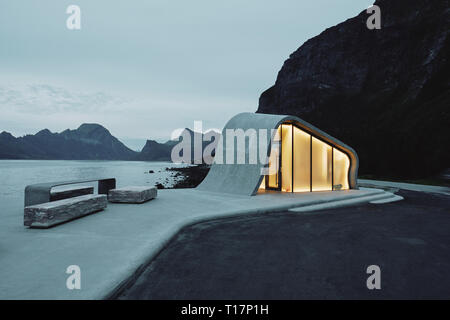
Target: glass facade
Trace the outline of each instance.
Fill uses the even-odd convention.
[[[295,192],[302,192],[311,191],[310,185],[311,181],[311,159],[310,155],[311,149],[310,145],[311,141],[311,136],[298,128],[294,126],[293,129],[293,146],[294,154],[293,158],[294,162],[294,171],[293,169],[294,177],[293,181],[294,185],[293,190]]]
[[[287,124],[283,124],[281,127],[281,148],[282,152],[281,157],[281,190],[287,192],[292,192],[292,125]]]
[[[266,187],[274,189],[279,188],[279,170],[280,162],[279,162],[281,143],[281,125],[277,130],[273,139],[273,142],[271,147],[271,151],[269,159],[269,173],[263,181],[266,180],[267,182]]]
[[[312,191],[325,191],[332,190],[332,147],[318,139],[313,137],[312,140],[312,158],[311,156],[312,164],[311,180],[312,182]]]
[[[348,177],[348,173],[350,166],[350,160],[348,156],[335,148],[333,150],[333,189],[338,190],[349,189]]]
[[[350,158],[343,152],[337,149],[297,127],[291,124],[281,124],[278,129],[274,140],[272,144],[271,153],[269,159],[269,173],[262,182],[260,189],[269,189],[287,192],[301,192],[320,191],[343,190],[349,189],[348,174],[350,167]]]

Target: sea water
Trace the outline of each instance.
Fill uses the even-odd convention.
[[[157,183],[161,183],[169,188],[175,182],[174,173],[165,169],[169,167],[177,167],[186,165],[164,162],[118,161],[63,160],[0,160],[0,224],[3,217],[14,215],[18,215],[23,217],[24,195],[24,190],[27,185],[39,183],[89,179],[104,178],[116,178],[117,187],[133,185],[138,186],[153,186]],[[91,185],[96,187],[96,183],[83,183],[83,185]],[[155,173],[149,173],[152,169]]]

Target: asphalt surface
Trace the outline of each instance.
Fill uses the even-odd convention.
[[[135,282],[119,295],[118,299],[450,299],[450,196],[409,191],[399,191],[405,200],[398,202],[380,205],[369,204],[361,206],[301,214],[288,212],[268,214],[257,216],[225,219],[202,223],[183,229],[145,269]],[[365,272],[369,265],[379,265],[381,272],[381,290],[369,290],[365,284],[370,275]]]

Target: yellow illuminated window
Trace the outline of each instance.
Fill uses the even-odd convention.
[[[340,151],[335,148],[333,150],[333,178],[334,182],[333,183],[335,187],[333,188],[336,190],[340,189],[343,190],[349,189],[348,178],[348,173],[350,165],[350,161],[347,155]],[[340,187],[339,189],[339,185],[341,185]]]
[[[282,124],[282,131],[281,148],[282,152],[281,161],[282,162],[281,167],[281,190],[287,192],[292,192],[292,125],[288,124]]]
[[[321,191],[332,190],[332,147],[325,143],[313,137],[312,140],[312,191]]]
[[[293,135],[294,143],[294,177],[293,181],[294,185],[293,187],[294,192],[303,192],[310,191],[310,176],[311,172],[310,167],[310,150],[311,136],[298,128],[294,126],[294,137]]]
[[[259,189],[264,190],[265,188],[265,183],[266,177],[263,177],[262,181],[259,187]]]
[[[279,186],[278,176],[279,168],[280,141],[281,137],[281,125],[277,130],[273,139],[271,147],[271,152],[269,158],[269,173],[271,173],[267,176],[268,182],[268,187],[271,188],[278,188]]]
[[[350,166],[350,159],[345,153],[314,137],[302,130],[291,124],[282,124],[278,128],[273,142],[269,159],[269,173],[263,180],[259,189],[271,188],[287,192],[329,191],[334,190],[344,190],[349,189],[348,174]]]

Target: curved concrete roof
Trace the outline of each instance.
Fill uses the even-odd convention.
[[[216,153],[217,158],[222,151],[224,160],[231,156],[236,160],[236,148],[226,150],[226,133],[227,129],[241,129],[245,131],[249,129],[255,129],[259,139],[260,132],[259,129],[265,129],[269,130],[276,129],[283,123],[294,123],[303,130],[335,147],[348,155],[350,159],[349,184],[351,189],[356,189],[357,185],[357,173],[359,162],[356,152],[350,147],[310,124],[295,116],[254,113],[240,113],[230,119],[223,129]],[[244,164],[221,164],[214,162],[208,174],[203,181],[197,188],[199,190],[215,192],[248,195],[255,195],[263,178],[261,174],[262,168],[266,167],[266,164],[260,162],[259,156],[256,164],[249,164],[247,160]],[[270,143],[271,137],[267,134],[267,150],[263,151],[266,155],[270,155]],[[248,158],[249,151],[248,148],[244,148]],[[260,137],[264,140],[264,135]],[[223,145],[223,149],[218,149]]]

